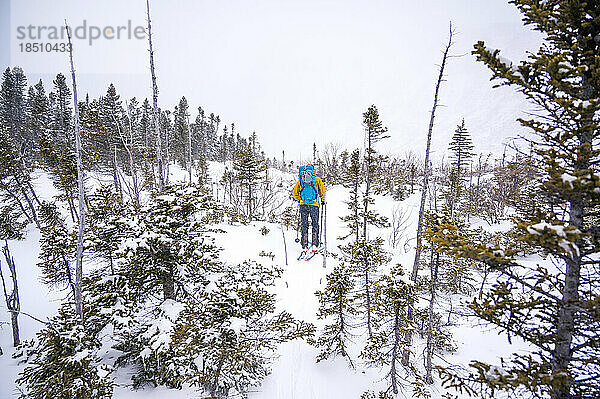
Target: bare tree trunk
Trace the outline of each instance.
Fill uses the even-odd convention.
[[[139,188],[137,176],[137,172],[133,156],[132,148],[129,148],[133,146],[133,127],[131,123],[131,116],[129,113],[129,108],[127,104],[126,105],[128,115],[129,123],[130,141],[129,145],[127,144],[124,136],[120,127],[120,123],[115,120],[122,143],[128,153],[130,173],[132,177],[133,190],[134,192],[133,197],[134,205],[138,208],[140,204],[139,193]],[[111,260],[111,270],[112,268],[112,258]]]
[[[37,216],[37,211],[36,213],[35,207],[29,197],[24,187],[21,186],[21,190],[29,207],[31,210],[32,217],[35,223],[38,228],[38,230],[41,226]]]
[[[112,166],[114,183],[116,192],[119,196],[120,201],[123,202],[123,192],[121,184],[120,184],[118,167],[117,156],[117,149],[115,144],[113,147],[113,149]]]
[[[398,352],[400,340],[400,328],[399,305],[395,303],[394,310],[394,342],[393,346],[391,362],[390,373],[392,388],[394,394],[398,394],[397,371]]]
[[[149,0],[146,0],[147,6],[147,19],[150,61],[150,65],[153,91],[153,115],[156,139],[156,153],[157,163],[158,185],[158,189],[162,192],[164,188],[164,177],[162,153],[162,147],[161,136],[159,126],[158,95],[158,91],[154,63],[154,56],[152,42]]]
[[[74,223],[78,223],[79,219],[79,216],[75,208],[74,202],[72,197],[67,193],[68,197],[67,201],[68,203],[72,219],[72,220]]]
[[[431,113],[427,139],[427,144],[425,158],[423,183],[417,230],[417,238],[415,258],[412,271],[411,278],[412,281],[416,281],[418,271],[421,249],[421,238],[423,219],[430,169],[429,160],[431,143],[431,139],[434,123],[435,112],[438,105],[438,98],[440,86],[444,76],[444,71],[450,48],[451,48],[454,32],[450,22],[449,40],[444,52],[438,78],[436,85],[433,105]]]
[[[69,44],[69,55],[72,77],[74,108],[74,126],[75,132],[77,168],[78,184],[79,212],[79,225],[77,239],[77,246],[76,265],[74,289],[75,297],[74,299],[76,312],[80,319],[80,321],[83,325],[83,310],[82,287],[83,253],[83,238],[86,225],[85,217],[86,215],[86,210],[84,186],[84,180],[81,156],[81,143],[79,121],[79,113],[77,97],[76,79],[72,53],[71,34],[70,30],[65,19],[65,24],[67,32]]]
[[[370,290],[370,286],[369,282],[370,282],[368,269],[368,265],[365,265],[366,270],[365,271],[365,288],[366,300],[367,322],[367,327],[369,339],[372,339],[371,316],[371,305]]]
[[[8,265],[11,275],[13,287],[11,294],[9,296],[6,289],[5,280],[0,266],[0,276],[2,281],[7,308],[11,315],[11,319],[13,342],[14,347],[20,346],[20,340],[18,320],[18,316],[20,312],[20,304],[16,270],[14,260],[10,253],[7,241],[5,239],[5,245],[3,249],[4,256]]]
[[[283,222],[281,222],[281,228],[283,240],[284,245],[285,261],[286,267],[288,264],[288,258],[286,241],[285,237],[285,233],[283,227]]]
[[[27,184],[28,187],[30,192],[31,192],[33,198],[38,206],[42,204],[41,203],[30,181],[28,181]]]
[[[430,297],[428,313],[428,323],[426,347],[426,382],[429,384],[433,384],[432,369],[432,359],[434,352],[434,340],[432,332],[434,328],[434,307],[436,299],[436,292],[438,280],[439,253],[435,253],[435,261],[433,260],[434,256],[434,251],[432,250],[431,278]]]

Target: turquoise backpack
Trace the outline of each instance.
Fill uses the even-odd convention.
[[[304,204],[311,204],[317,199],[318,195],[315,182],[314,165],[303,165],[305,166],[300,166],[299,171],[300,193],[300,198]]]

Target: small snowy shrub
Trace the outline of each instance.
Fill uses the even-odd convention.
[[[99,399],[112,397],[113,383],[110,377],[111,369],[104,365],[100,365],[100,360],[95,354],[101,344],[85,325],[79,324],[77,316],[70,305],[60,309],[58,314],[47,327],[40,331],[34,341],[26,343],[23,353],[27,353],[25,361],[27,365],[16,382],[26,391],[26,398],[59,398],[76,399],[95,398]]]

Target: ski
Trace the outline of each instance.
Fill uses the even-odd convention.
[[[309,261],[311,259],[317,254],[323,253],[322,252],[322,248],[320,248],[320,249],[312,251],[304,258],[305,261]]]
[[[312,253],[305,257],[304,260],[307,261],[308,261],[314,257],[318,252],[312,252]]]

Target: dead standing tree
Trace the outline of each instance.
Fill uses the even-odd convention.
[[[156,138],[156,156],[158,180],[158,189],[162,192],[165,184],[164,177],[162,153],[162,146],[160,130],[160,123],[158,105],[158,90],[154,64],[154,55],[152,42],[149,0],[146,0],[147,6],[147,20],[150,61],[150,67],[152,80],[153,96],[153,120]]]
[[[74,108],[74,133],[76,144],[77,177],[78,183],[79,215],[79,222],[77,238],[77,250],[74,292],[75,309],[80,319],[83,324],[82,280],[83,260],[83,237],[86,225],[86,208],[84,186],[84,180],[81,153],[82,152],[79,122],[79,113],[77,96],[76,79],[72,52],[71,33],[70,29],[65,19],[65,24],[69,46],[69,55],[72,79]]]
[[[421,250],[422,240],[422,226],[429,179],[430,169],[431,168],[429,158],[430,154],[431,140],[434,123],[435,113],[438,105],[439,91],[442,81],[444,81],[444,72],[447,60],[450,57],[449,52],[455,32],[452,27],[452,23],[450,21],[449,32],[449,37],[448,42],[443,53],[442,62],[439,69],[439,73],[436,85],[433,105],[431,113],[428,131],[427,142],[424,166],[424,173],[417,230],[417,238],[415,258],[412,271],[411,279],[414,283],[417,279]],[[407,348],[403,351],[402,362],[405,366],[409,364],[410,352]],[[409,346],[412,339],[412,334],[410,330],[406,332],[405,340]],[[408,311],[407,317],[410,321],[414,316],[414,311],[411,306]]]
[[[452,40],[455,33],[452,27],[452,23],[450,23],[449,34],[449,39],[444,51],[441,65],[439,70],[439,74],[436,85],[433,105],[431,113],[428,131],[426,151],[424,165],[424,173],[422,191],[418,221],[417,232],[417,241],[415,257],[411,277],[411,281],[416,281],[421,250],[420,251],[422,237],[421,237],[423,220],[430,170],[429,158],[430,154],[431,140],[434,123],[435,113],[438,105],[439,91],[442,81],[444,81],[444,72],[447,60],[449,57],[449,51],[452,45]]]

